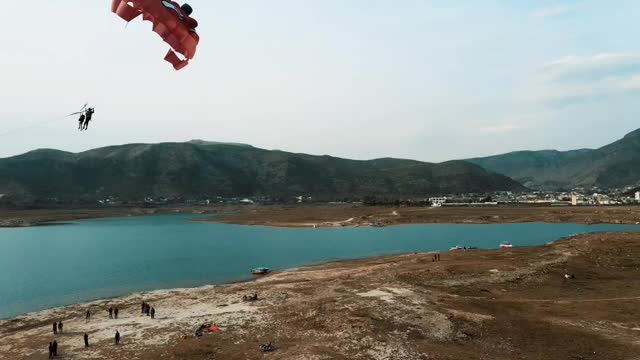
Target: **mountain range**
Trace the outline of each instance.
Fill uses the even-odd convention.
[[[211,142],[198,140],[182,143],[135,144],[105,147],[78,153],[47,149],[36,150],[17,156],[0,159],[0,202],[28,203],[54,200],[62,202],[92,202],[109,197],[116,197],[122,200],[139,200],[149,197],[194,199],[206,197],[264,197],[285,199],[302,195],[325,200],[373,196],[389,198],[424,197],[435,195],[505,191],[522,191],[527,189],[566,190],[577,188],[616,188],[640,186],[640,128],[615,142],[597,149],[522,151],[486,157],[436,163],[388,158],[363,161],[262,149],[243,144]]]
[[[0,194],[5,194],[4,201],[19,199],[23,202],[36,202],[54,198],[58,201],[90,202],[112,196],[125,200],[138,200],[148,197],[184,198],[265,196],[275,198],[289,198],[300,195],[323,199],[361,198],[366,196],[393,197],[417,197],[455,193],[482,193],[502,190],[519,191],[524,189],[522,185],[506,176],[490,172],[477,165],[463,161],[452,161],[434,164],[410,160],[386,158],[364,161],[260,149],[248,145],[210,142],[198,140],[185,143],[134,144],[106,147],[78,153],[47,149],[38,150],[0,160]]]
[[[628,134],[621,139],[610,144],[597,149],[584,149],[568,151],[545,150],[541,151],[520,151],[499,155],[467,160],[490,171],[506,175],[530,188],[553,190],[600,187],[601,188],[621,188],[628,186],[640,185],[640,128]]]

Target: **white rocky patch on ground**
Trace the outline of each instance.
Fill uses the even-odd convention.
[[[358,296],[364,297],[377,298],[383,301],[390,302],[394,302],[394,297],[398,296],[405,297],[413,295],[413,291],[408,289],[394,288],[383,288],[381,289],[376,289],[365,292],[357,293]]]
[[[46,319],[59,317],[64,320],[64,333],[53,336],[52,331],[52,324],[47,323],[30,329],[9,334],[0,334],[0,338],[4,344],[0,350],[4,354],[13,354],[14,357],[27,358],[41,354],[46,358],[47,344],[40,346],[29,346],[31,339],[46,337],[50,337],[50,341],[56,340],[59,344],[59,351],[65,358],[82,359],[91,359],[102,358],[102,351],[113,344],[116,330],[121,334],[121,344],[126,345],[128,349],[139,350],[155,346],[168,344],[184,336],[193,336],[196,330],[201,324],[210,323],[219,326],[223,332],[226,327],[242,325],[249,321],[256,324],[262,320],[255,304],[242,302],[235,296],[217,294],[213,286],[193,289],[164,290],[134,295],[109,301],[98,301],[85,304],[30,314],[20,317],[21,320],[40,322]],[[156,309],[155,320],[141,313],[140,305],[143,299],[149,299],[149,303]],[[118,319],[109,319],[107,310],[109,306],[119,307],[120,311]],[[84,332],[89,335],[90,348],[85,349],[83,336]],[[86,309],[91,309],[91,318],[86,321],[85,316]]]

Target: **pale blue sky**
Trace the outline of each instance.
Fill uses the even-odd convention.
[[[640,34],[638,22],[640,2],[629,0],[610,1],[386,0],[191,0],[201,39],[196,59],[185,69],[177,73],[162,59],[168,47],[150,28],[150,24],[136,20],[126,28],[123,21],[110,12],[110,0],[36,0],[4,2],[0,21],[0,134],[0,158],[43,147],[75,151],[113,144],[200,139],[246,143],[265,148],[364,159],[388,156],[436,161],[492,154],[521,149],[598,147],[612,141],[640,126]],[[90,131],[78,133],[74,118],[61,119],[62,115],[78,109],[87,100],[97,109]]]

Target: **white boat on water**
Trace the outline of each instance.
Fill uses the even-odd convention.
[[[459,246],[453,246],[455,247],[451,247],[450,250],[451,251],[459,251],[463,250],[463,248]]]
[[[503,242],[500,244],[500,248],[511,248],[514,246],[508,242]]]
[[[252,274],[255,275],[265,275],[271,272],[270,268],[260,267],[259,268],[255,268],[251,270]]]

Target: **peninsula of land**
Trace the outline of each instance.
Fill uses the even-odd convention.
[[[384,226],[408,224],[428,224],[441,223],[464,224],[513,223],[537,222],[595,224],[640,224],[640,206],[579,206],[575,207],[533,206],[416,207],[370,206],[346,204],[338,205],[265,205],[178,207],[146,208],[126,208],[62,209],[40,209],[36,210],[8,209],[0,210],[0,227],[13,227],[46,225],[51,223],[96,218],[138,216],[166,214],[211,214],[211,217],[199,218],[195,220],[245,225],[257,225],[279,227],[329,227],[352,226]]]

